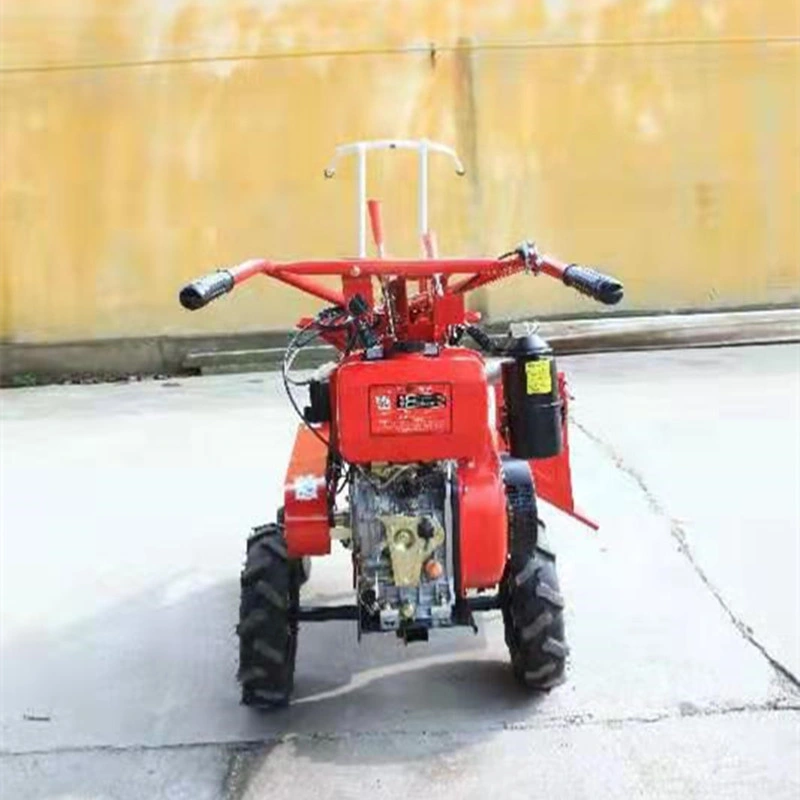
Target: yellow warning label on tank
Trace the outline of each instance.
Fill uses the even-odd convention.
[[[526,376],[526,390],[527,394],[548,394],[552,392],[551,359],[544,359],[540,360],[527,362],[525,366]]]

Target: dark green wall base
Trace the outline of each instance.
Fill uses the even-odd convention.
[[[0,386],[23,386],[74,380],[117,380],[133,375],[168,375],[244,371],[276,368],[288,339],[288,332],[258,332],[253,333],[182,337],[171,336],[100,340],[52,344],[0,343]],[[694,314],[670,314],[651,316],[608,316],[580,319],[545,320],[541,322],[541,332],[561,354],[623,350],[755,344],[800,341],[800,308]],[[311,351],[306,363],[329,359],[334,352],[322,346]],[[497,323],[488,327],[490,332],[503,336],[507,323]]]

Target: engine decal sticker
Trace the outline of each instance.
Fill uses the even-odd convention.
[[[371,435],[443,434],[450,433],[452,429],[451,407],[452,397],[452,385],[447,383],[407,384],[371,386],[369,392],[370,401],[369,414]]]
[[[550,358],[533,361],[529,361],[525,365],[526,381],[526,393],[530,395],[535,394],[548,394],[552,392],[551,360]]]
[[[303,475],[296,478],[292,487],[296,501],[308,501],[317,499],[319,489],[324,487],[325,481],[323,477],[311,475]]]

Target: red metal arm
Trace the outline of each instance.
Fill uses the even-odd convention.
[[[236,283],[246,280],[258,273],[274,277],[278,274],[290,274],[294,275],[358,277],[367,276],[400,276],[408,278],[430,277],[434,275],[451,275],[489,272],[507,264],[513,264],[512,259],[507,262],[494,259],[405,259],[399,258],[387,259],[353,258],[349,259],[296,261],[290,262],[250,261],[229,270],[235,275],[241,271],[242,277]]]
[[[260,273],[277,279],[287,275],[357,277],[370,275],[379,276],[400,276],[408,278],[431,277],[435,275],[471,275],[451,287],[452,291],[463,292],[484,284],[524,270],[525,266],[521,258],[517,256],[506,259],[468,259],[450,258],[428,259],[378,259],[362,258],[327,260],[313,260],[286,262],[274,262],[266,260],[250,260],[230,269],[236,285]],[[566,264],[551,256],[541,256],[533,270],[561,280]]]
[[[410,259],[360,258],[312,261],[276,262],[256,259],[247,261],[228,270],[235,286],[259,274],[271,277],[335,305],[344,306],[358,292],[373,306],[370,277],[392,277],[404,286],[406,280],[415,279],[420,282],[420,293],[410,302],[414,310],[410,318],[399,320],[401,326],[412,325],[414,335],[441,337],[451,325],[463,322],[467,314],[463,307],[463,294],[526,269],[526,263],[519,254],[502,259],[476,259],[438,258]],[[562,279],[565,264],[548,256],[537,256],[535,271]],[[337,291],[313,279],[317,276],[340,276],[344,291]],[[379,207],[371,209],[374,231],[380,251],[382,243]],[[433,295],[428,281],[435,276],[440,278],[440,294]],[[395,300],[395,311],[409,308],[399,295]],[[466,275],[462,280],[448,284],[448,277]],[[415,325],[414,320],[420,320],[423,326]],[[427,324],[433,324],[433,330],[427,330]]]
[[[493,282],[510,276],[525,270],[525,265],[519,257],[507,260],[497,261],[495,269],[478,272],[456,283],[451,287],[453,292],[462,293],[474,290]],[[536,273],[542,273],[560,280],[563,279],[564,269],[569,266],[549,255],[539,256],[536,264],[530,268]]]
[[[233,278],[234,286],[238,285],[257,275],[263,274],[274,278],[284,283],[335,305],[344,305],[344,297],[342,293],[303,276],[295,274],[289,271],[276,269],[276,265],[268,261],[253,259],[245,262],[228,270]]]
[[[181,289],[181,303],[191,310],[202,307],[212,300],[228,292],[235,286],[259,274],[268,276],[334,304],[343,305],[358,292],[372,307],[371,277],[392,277],[400,280],[417,279],[422,287],[428,287],[428,278],[436,287],[435,291],[428,288],[426,292],[432,303],[441,301],[444,297],[460,295],[525,270],[549,275],[605,304],[613,305],[622,298],[622,285],[617,281],[590,268],[564,263],[550,256],[542,256],[525,245],[503,259],[430,258],[416,259],[353,258],[332,260],[280,262],[253,259],[226,270],[219,270]],[[340,276],[344,291],[338,292],[310,278],[316,276]],[[373,220],[379,248],[382,244],[377,207],[373,207]],[[456,275],[468,276],[452,283],[447,280]]]

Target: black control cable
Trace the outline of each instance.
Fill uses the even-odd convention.
[[[352,347],[357,334],[351,318],[343,308],[336,306],[324,310],[295,333],[287,346],[282,363],[281,374],[285,391],[292,407],[299,418],[328,450],[339,456],[331,447],[330,440],[325,437],[315,428],[307,422],[291,390],[291,385],[300,386],[307,385],[309,381],[297,381],[289,376],[289,370],[298,352],[327,331],[342,330],[349,329],[348,352]],[[351,478],[354,470],[359,472],[366,481],[379,488],[379,485],[371,475],[359,465],[350,464],[342,484],[337,490],[337,494]],[[327,322],[326,318],[332,316],[345,316],[346,322]],[[303,339],[303,334],[311,334]]]

